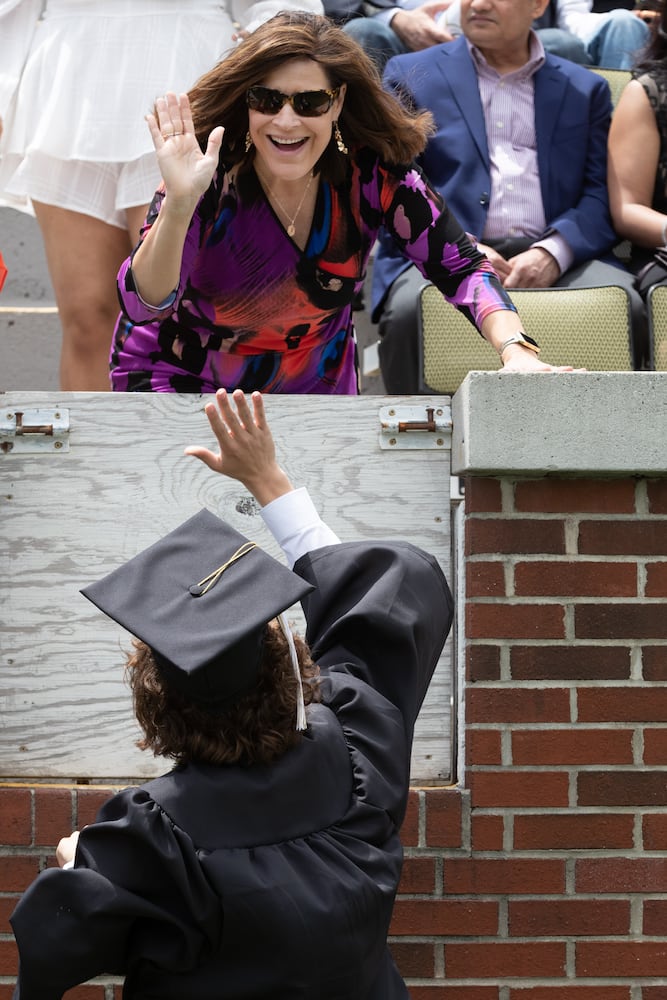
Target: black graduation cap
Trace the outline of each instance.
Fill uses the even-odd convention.
[[[194,700],[214,708],[230,703],[239,694],[251,688],[257,674],[265,625],[315,588],[208,510],[202,510],[183,524],[96,583],[80,591],[103,612],[149,646],[166,681]]]

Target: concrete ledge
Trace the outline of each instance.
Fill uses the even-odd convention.
[[[494,372],[470,372],[452,399],[452,472],[457,475],[619,475],[667,476],[667,372],[592,372],[576,374],[514,374]]]

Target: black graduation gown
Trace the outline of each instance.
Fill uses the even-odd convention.
[[[308,729],[301,743],[272,766],[236,767],[189,764],[140,787],[125,789],[103,806],[95,823],[81,831],[74,870],[49,869],[39,875],[10,917],[21,955],[16,1000],[59,1000],[66,989],[104,972],[125,975],[124,999],[130,1000],[405,1000],[408,992],[389,955],[386,938],[402,862],[399,832],[408,796],[410,754],[414,723],[452,620],[452,600],[445,579],[434,558],[407,543],[349,543],[316,550],[299,559],[294,570],[318,588],[303,601],[308,641],[322,672],[322,703],[308,707]]]

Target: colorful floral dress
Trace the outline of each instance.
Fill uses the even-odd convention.
[[[363,285],[368,258],[382,224],[405,254],[478,327],[491,311],[514,308],[487,259],[474,248],[443,201],[416,166],[390,168],[368,149],[350,159],[347,179],[340,187],[321,181],[308,243],[303,251],[288,236],[252,172],[236,180],[233,174],[221,170],[199,203],[185,243],[178,289],[159,309],[145,304],[136,291],[130,257],[121,268],[118,285],[122,311],[116,326],[111,357],[111,377],[113,390],[211,393],[221,387],[271,393],[355,394],[358,390],[352,303]],[[165,191],[157,190],[142,237],[160,212]]]

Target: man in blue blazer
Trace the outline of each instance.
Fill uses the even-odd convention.
[[[635,334],[641,340],[646,336],[643,305],[633,286],[633,276],[613,257],[612,248],[618,241],[610,220],[606,180],[607,138],[612,109],[608,84],[591,70],[545,52],[531,25],[547,6],[547,0],[460,0],[463,36],[452,42],[390,59],[383,80],[416,108],[431,110],[437,127],[419,162],[432,185],[437,188],[465,230],[483,247],[507,288],[621,284],[631,292]],[[418,292],[425,278],[403,259],[386,235],[381,237],[375,261],[372,288],[372,319],[379,322],[381,367],[386,390],[391,393],[418,392]],[[635,366],[642,364],[642,344],[636,347]]]

